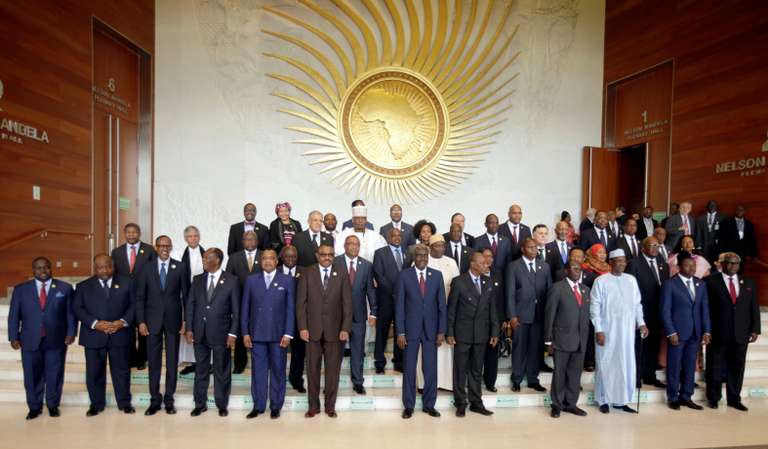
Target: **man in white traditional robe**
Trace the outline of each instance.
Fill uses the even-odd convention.
[[[611,406],[629,413],[638,413],[627,404],[632,401],[633,393],[636,386],[635,341],[636,330],[639,329],[642,338],[647,337],[648,331],[644,321],[640,290],[634,277],[624,273],[627,261],[623,249],[617,249],[609,253],[611,272],[598,277],[594,282],[591,292],[590,316],[595,329],[597,369],[595,373],[595,399],[602,413],[609,413]]]
[[[348,235],[356,235],[360,241],[360,251],[359,256],[371,262],[376,250],[387,245],[383,237],[378,233],[372,230],[366,228],[367,218],[367,208],[364,206],[356,206],[352,208],[352,227],[342,230],[335,239],[335,252],[337,256],[344,254],[344,243]]]

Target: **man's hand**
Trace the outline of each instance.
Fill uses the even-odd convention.
[[[677,346],[679,343],[679,338],[677,334],[673,334],[668,337],[669,341],[669,343],[673,346]]]
[[[14,340],[10,342],[11,346],[14,350],[18,350],[21,348],[21,344],[20,340]]]
[[[606,339],[605,334],[604,332],[598,332],[594,335],[596,335],[596,343],[600,346],[604,346],[605,344]]]
[[[436,342],[436,346],[439,347],[441,346],[444,341],[444,334],[440,333],[437,334]]]
[[[186,331],[186,329],[185,322],[182,322],[180,331],[179,332],[180,335],[185,335]]]
[[[310,337],[309,332],[308,330],[301,330],[300,333],[300,337],[303,341],[308,342],[309,342]]]
[[[97,321],[94,327],[95,330],[109,334],[111,329],[111,326],[109,322],[101,320],[100,320],[98,321]]]
[[[149,334],[148,328],[146,324],[144,323],[140,323],[139,326],[139,333],[143,336],[148,336]]]
[[[342,341],[346,342],[349,338],[349,333],[346,331],[341,331],[339,335],[339,340]]]
[[[282,348],[287,348],[290,344],[291,340],[292,339],[286,336],[281,337],[280,346]]]
[[[228,348],[233,349],[234,349],[236,341],[236,337],[229,335],[227,337],[227,342],[226,344]]]
[[[512,329],[514,331],[515,329],[516,331],[520,324],[519,319],[516,317],[513,318],[509,320],[509,325]]]
[[[405,336],[406,335],[398,335],[397,338],[397,343],[398,347],[402,350],[407,346],[407,342]]]
[[[244,335],[243,338],[243,342],[245,347],[249,349],[250,349],[253,347],[253,343],[251,338],[250,335]]]
[[[111,323],[112,333],[113,334],[121,330],[125,325],[125,323],[121,320],[116,320],[112,322]]]
[[[368,324],[371,326],[375,326],[376,324],[376,317],[369,315],[368,320]]]
[[[749,343],[753,343],[757,341],[758,337],[758,334],[754,333],[752,333],[749,335],[749,339],[748,341]]]
[[[711,341],[711,336],[709,333],[705,333],[702,338],[702,345],[708,345]]]
[[[491,337],[489,343],[491,347],[495,348],[499,341],[499,338],[497,337]]]
[[[456,343],[455,337],[453,336],[448,336],[446,340],[447,344],[451,346],[454,346]]]
[[[553,344],[551,343],[550,343],[546,345],[546,348],[549,355],[553,355],[555,349]]]
[[[65,336],[65,345],[69,346],[70,345],[73,343],[74,343],[75,337],[73,336]]]
[[[641,325],[639,328],[640,334],[643,339],[647,338],[649,334],[649,331],[646,325]]]
[[[194,338],[193,332],[191,331],[187,331],[185,335],[186,340],[189,345],[193,344]]]

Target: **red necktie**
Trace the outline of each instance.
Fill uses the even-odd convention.
[[[420,292],[423,298],[426,297],[426,284],[423,272],[420,273],[419,286]]]
[[[497,244],[496,239],[494,236],[491,247],[492,253],[495,257],[497,253]]]
[[[349,273],[350,285],[354,285],[356,275],[356,271],[354,265],[354,261],[350,261]]]
[[[729,279],[729,293],[732,301],[734,305],[736,304],[738,295],[737,296],[735,285],[731,276]]]
[[[573,291],[579,305],[580,307],[582,304],[582,296],[579,290],[578,284],[577,284],[573,286]]]
[[[130,272],[132,273],[134,269],[136,258],[136,251],[135,246],[131,246],[130,259],[129,264],[130,262]]]
[[[46,283],[42,283],[39,295],[39,300],[40,306],[42,311],[43,310],[45,309],[46,302],[47,300],[47,296],[45,288]],[[46,336],[45,326],[44,323],[41,327],[41,336]]]
[[[517,231],[518,233],[517,226],[514,226],[513,228],[513,232],[512,236],[513,240],[513,244],[517,245],[518,240]]]

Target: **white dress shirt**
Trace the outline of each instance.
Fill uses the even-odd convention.
[[[40,294],[39,293],[44,284],[45,288],[46,296],[48,295],[52,282],[52,279],[48,279],[47,281],[43,282],[39,280],[35,279],[36,289],[36,293]]]
[[[202,260],[202,256],[198,247],[193,248],[188,246],[189,265],[191,277],[191,281],[196,275],[202,274],[204,270]]]
[[[516,241],[519,241],[521,225],[519,224],[513,224],[512,222],[508,221],[507,220],[507,225],[510,231],[510,233]]]
[[[295,265],[293,268],[286,267],[288,266],[283,265],[282,267],[283,269],[283,273],[292,277],[296,276],[294,274],[296,269]]]
[[[740,293],[740,287],[738,275],[736,274],[732,276],[727,275],[726,273],[722,273],[722,276],[725,283],[726,289],[726,290],[730,292],[730,283],[729,281],[732,277],[737,297]]]

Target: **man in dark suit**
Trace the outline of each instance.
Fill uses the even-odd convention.
[[[231,254],[228,259],[225,271],[237,278],[239,285],[240,291],[243,291],[246,281],[248,277],[261,271],[260,261],[260,252],[258,249],[258,235],[252,231],[246,231],[243,235],[243,249]],[[234,353],[233,374],[242,374],[247,366],[248,358],[248,351],[243,342],[242,336],[238,335],[235,345]]]
[[[702,253],[711,264],[718,258],[717,241],[716,237],[720,226],[720,222],[725,219],[725,215],[718,211],[716,201],[710,200],[707,204],[707,211],[696,219],[696,233],[695,240]]]
[[[643,210],[642,215],[637,222],[637,229],[636,236],[639,241],[643,241],[645,238],[653,235],[654,229],[658,227],[659,225],[658,221],[653,218],[653,208],[650,206],[646,206]]]
[[[242,241],[244,232],[248,231],[252,231],[256,233],[258,238],[258,248],[261,250],[271,247],[269,239],[269,227],[255,220],[257,212],[256,206],[251,203],[246,203],[243,210],[244,217],[244,221],[239,222],[231,225],[228,238],[227,254],[230,255],[235,252],[239,251],[243,249]]]
[[[594,372],[596,363],[595,358],[595,348],[594,327],[590,319],[589,326],[589,335],[584,357],[584,370],[588,372]],[[585,258],[585,251],[579,247],[575,246],[569,251],[569,264],[572,260],[581,266],[584,262]],[[594,282],[597,277],[595,273],[589,271],[581,270],[581,275],[578,282],[591,289]],[[554,276],[553,282],[557,282],[566,279],[567,274],[565,269],[561,269]]]
[[[554,281],[554,278],[559,271],[564,269],[568,259],[570,251],[573,245],[567,242],[567,236],[569,231],[569,227],[568,223],[564,221],[559,221],[555,228],[556,239],[546,244],[545,247],[546,254],[545,261],[549,265],[551,274]]]
[[[154,415],[164,402],[166,414],[175,414],[174,399],[177,380],[178,356],[181,335],[184,333],[183,325],[184,319],[183,308],[190,282],[186,275],[187,271],[181,262],[170,258],[173,243],[168,236],[162,235],[155,240],[156,260],[146,266],[139,275],[135,284],[136,312],[139,334],[147,338],[147,351],[149,366],[149,389],[151,400],[149,408],[145,412],[146,416]],[[165,394],[160,394],[160,379],[162,368],[162,357],[164,346],[166,363]]]
[[[493,255],[490,249],[486,249],[482,251],[484,259],[485,276],[489,278],[493,286],[494,296],[493,303],[496,308],[496,313],[499,323],[499,327],[497,331],[500,338],[504,338],[504,332],[507,328],[506,311],[503,272],[495,268],[493,262]],[[496,383],[498,372],[498,364],[500,353],[500,344],[492,345],[490,343],[486,345],[483,368],[483,378],[486,389],[491,392],[497,392]]]
[[[668,217],[665,226],[667,233],[666,245],[668,250],[673,251],[676,247],[680,239],[684,236],[689,235],[693,237],[695,242],[696,230],[696,221],[691,213],[692,206],[691,202],[680,202],[679,213]]]
[[[124,236],[126,243],[114,249],[111,254],[115,273],[119,276],[126,276],[133,283],[145,265],[153,261],[156,256],[154,248],[148,244],[140,241],[141,233],[140,227],[134,223],[129,223],[124,226]],[[135,344],[131,350],[131,366],[141,370],[146,369],[147,355],[147,338],[139,334]],[[137,329],[133,332],[138,333]]]
[[[400,205],[395,204],[390,207],[389,213],[391,221],[388,223],[380,227],[379,232],[382,237],[387,238],[391,229],[398,229],[401,231],[402,239],[401,247],[404,252],[410,245],[415,244],[415,237],[413,233],[413,226],[403,221],[402,220],[402,209]]]
[[[642,241],[642,248],[640,256],[632,259],[628,262],[625,272],[634,276],[640,289],[644,320],[649,331],[648,337],[643,340],[642,359],[640,359],[639,342],[636,338],[638,349],[636,353],[637,360],[638,378],[645,384],[665,389],[665,384],[656,378],[656,370],[662,330],[661,311],[660,303],[661,287],[669,278],[670,271],[666,260],[658,256],[660,245],[655,237],[651,236]]]
[[[661,300],[662,323],[669,343],[667,355],[667,394],[668,404],[671,409],[679,410],[680,406],[685,406],[700,411],[702,407],[692,401],[697,357],[699,346],[710,344],[711,332],[707,288],[703,282],[694,276],[696,265],[690,254],[683,251],[678,254],[678,264],[680,271],[677,275],[665,282],[662,287]]]
[[[717,233],[717,239],[720,252],[734,252],[740,256],[742,268],[746,261],[757,257],[759,253],[754,224],[749,220],[745,218],[746,210],[743,205],[736,206],[735,217],[730,217],[723,220]]]
[[[375,326],[377,317],[377,299],[373,284],[373,264],[359,256],[360,242],[357,236],[351,235],[346,237],[344,245],[345,253],[335,258],[334,267],[338,272],[345,274],[351,286],[353,319],[350,335],[350,366],[353,389],[358,394],[365,394],[363,371],[365,352],[365,345],[366,325]]]
[[[246,347],[250,349],[252,354],[251,391],[254,406],[246,418],[251,419],[263,413],[266,407],[268,385],[269,385],[270,415],[272,419],[277,419],[284,402],[286,387],[285,378],[287,355],[287,348],[294,335],[295,313],[295,283],[293,277],[277,269],[278,258],[275,250],[263,250],[261,257],[262,271],[249,277],[244,287],[241,314],[241,329]]]
[[[617,238],[608,228],[608,222],[607,213],[604,211],[597,211],[594,226],[593,228],[585,230],[580,237],[580,245],[582,249],[587,250],[596,243],[601,243],[606,247],[606,251],[609,252],[616,248]]]
[[[325,381],[325,414],[333,419],[338,416],[335,408],[342,357],[342,345],[348,340],[352,325],[353,314],[352,305],[352,292],[347,275],[333,267],[334,249],[328,245],[321,245],[316,255],[318,263],[302,270],[302,275],[299,279],[296,301],[298,325],[300,336],[307,343],[308,363],[307,375],[308,379],[308,397],[309,407],[304,417],[311,418],[320,413],[320,394],[321,361],[324,367]]]
[[[547,390],[539,383],[540,359],[539,354],[546,296],[552,281],[548,264],[537,259],[537,246],[534,240],[529,237],[522,241],[523,256],[507,266],[505,274],[506,308],[510,324],[515,333],[513,343],[513,358],[512,391],[520,391],[520,384],[525,376],[529,388],[542,392]]]
[[[400,272],[403,267],[402,232],[397,229],[391,229],[387,237],[388,245],[375,251],[373,262],[373,274],[376,285],[377,313],[374,358],[375,369],[377,374],[383,374],[386,363],[385,350],[391,326],[394,322],[395,314],[394,306],[395,302],[395,290]],[[403,359],[402,351],[393,341],[393,364],[396,371],[403,371],[402,363]]]
[[[487,344],[495,348],[498,343],[500,324],[495,301],[497,296],[495,291],[498,287],[486,275],[485,257],[480,253],[473,253],[469,272],[458,276],[452,280],[447,309],[447,343],[453,347],[453,381],[454,403],[457,417],[465,417],[467,402],[467,383],[469,387],[469,410],[486,416],[494,413],[486,409],[482,401],[482,374]]]
[[[706,279],[712,329],[712,339],[706,354],[706,392],[709,408],[718,408],[718,403],[722,396],[723,373],[725,372],[727,405],[741,411],[748,410],[741,400],[741,396],[748,344],[756,342],[761,330],[761,318],[755,283],[751,279],[738,276],[741,261],[737,253],[729,252],[723,255],[723,272],[710,275]]]
[[[526,225],[521,223],[522,217],[522,209],[518,204],[512,204],[508,211],[508,220],[504,225],[499,227],[499,233],[510,241],[510,247],[508,259],[503,261],[503,265],[499,265],[503,271],[508,263],[520,258],[522,254],[522,241],[526,238],[532,236],[531,229]],[[497,256],[496,264],[500,263]]]
[[[617,238],[621,238],[623,231],[622,226],[617,220],[617,210],[608,210],[607,213],[608,222],[607,227]]]
[[[448,233],[444,234],[447,243],[446,248],[446,254],[456,261],[458,267],[461,274],[466,273],[469,269],[472,249],[462,244],[462,228],[457,224],[452,224]]]
[[[463,214],[457,212],[452,215],[450,225],[451,227],[455,224],[459,226],[460,230],[460,240],[461,244],[471,249],[474,247],[474,237],[468,233],[464,232],[465,224],[465,218]],[[443,236],[446,242],[451,241],[450,231],[443,234]]]
[[[397,343],[404,352],[404,365],[402,394],[404,409],[402,416],[406,420],[412,417],[416,398],[416,378],[417,358],[421,347],[424,382],[422,397],[423,411],[433,417],[439,417],[440,413],[434,408],[437,396],[437,347],[443,344],[447,326],[446,299],[442,275],[439,271],[427,267],[429,252],[428,247],[420,244],[414,248],[414,267],[401,271],[396,289],[395,315]]]
[[[304,372],[305,364],[306,344],[302,339],[297,337],[295,333],[298,328],[294,310],[294,335],[290,342],[291,357],[290,362],[288,379],[293,389],[300,393],[307,393],[304,384]],[[301,269],[297,264],[298,257],[296,248],[293,245],[284,247],[280,254],[280,259],[281,263],[278,267],[278,270],[292,279],[294,283],[294,292],[296,292]]]
[[[104,410],[106,403],[105,393],[106,387],[106,367],[108,358],[117,407],[126,414],[132,414],[136,412],[131,403],[130,380],[130,353],[134,337],[134,324],[135,304],[133,288],[130,278],[114,273],[112,258],[103,253],[94,257],[95,275],[77,284],[75,293],[74,312],[81,324],[80,331],[79,344],[85,348],[86,368],[86,381],[90,402],[90,406],[85,416],[89,417],[97,415]]]
[[[214,376],[214,395],[219,417],[228,416],[228,404],[231,387],[231,374],[232,368],[231,351],[234,347],[239,332],[241,293],[237,277],[222,270],[223,252],[217,248],[209,248],[204,254],[205,272],[195,277],[189,292],[186,304],[186,341],[194,345],[196,364],[194,387],[194,398],[195,406],[190,416],[198,416],[207,410],[208,390],[211,370]]]
[[[553,284],[548,292],[545,309],[544,338],[554,359],[554,369],[550,395],[551,399],[551,417],[558,418],[563,411],[579,416],[587,416],[586,412],[577,406],[581,386],[580,382],[589,333],[589,288],[581,283],[581,264],[571,259],[566,268],[567,278]]]
[[[295,236],[292,243],[297,252],[298,258],[297,264],[301,267],[306,267],[316,263],[316,252],[320,245],[334,245],[334,237],[329,233],[323,231],[323,216],[321,212],[317,211],[311,211],[308,217],[308,228]]]
[[[659,243],[659,255],[663,260],[668,261],[670,252],[667,250],[667,246],[665,245],[666,239],[666,230],[662,227],[657,227],[654,231],[653,235]]]
[[[592,229],[594,226],[595,217],[596,213],[596,209],[590,207],[586,210],[585,217],[582,221],[579,226],[579,234],[582,235],[588,229]]]
[[[489,214],[485,220],[486,233],[475,238],[474,251],[481,251],[486,248],[490,248],[494,255],[494,263],[496,268],[500,270],[504,270],[508,262],[511,261],[512,242],[511,238],[503,235],[500,230],[498,217],[494,214]]]
[[[640,249],[641,245],[636,235],[637,231],[637,222],[632,218],[628,218],[624,223],[622,235],[618,237],[616,247],[624,250],[628,262],[636,258],[640,257],[641,250]]]
[[[357,199],[352,202],[351,207],[354,208],[360,206],[365,206],[364,200]],[[343,223],[342,227],[342,231],[345,229],[353,227],[353,220],[349,219]],[[374,227],[373,223],[366,221],[365,226],[366,229],[373,231]]]
[[[14,286],[8,317],[8,338],[13,349],[21,351],[26,399],[29,411],[25,419],[30,420],[41,415],[44,396],[51,418],[60,416],[59,406],[63,386],[66,351],[68,346],[72,344],[76,335],[77,320],[73,311],[73,287],[62,280],[52,278],[50,261],[44,257],[36,257],[32,263],[33,279]]]
[[[667,216],[661,220],[660,225],[660,227],[665,228],[668,221],[670,217],[678,214],[679,210],[679,205],[677,202],[674,202],[670,203],[669,211]]]

